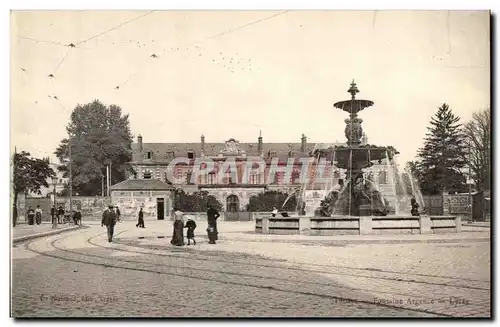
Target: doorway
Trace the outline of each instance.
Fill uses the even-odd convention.
[[[225,220],[233,221],[237,221],[239,218],[239,199],[235,194],[228,196],[226,200],[226,207]]]
[[[160,220],[164,220],[165,206],[165,202],[164,198],[157,198],[157,204],[156,202],[157,210],[157,219]]]

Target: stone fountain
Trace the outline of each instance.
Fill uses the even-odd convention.
[[[358,113],[367,108],[373,106],[374,102],[369,100],[356,99],[356,94],[360,92],[353,80],[348,91],[351,95],[351,99],[335,103],[334,107],[349,113],[349,118],[345,120],[346,126],[345,131],[345,135],[347,139],[347,146],[335,146],[334,151],[335,163],[336,167],[347,171],[346,177],[347,183],[340,193],[334,209],[334,215],[365,216],[384,216],[390,213],[393,209],[388,202],[376,188],[373,182],[364,176],[364,170],[372,166],[374,161],[380,162],[384,159],[391,160],[398,152],[391,146],[386,147],[370,145],[361,145],[361,139],[363,135],[362,123],[362,119],[358,118]]]
[[[354,80],[348,89],[351,99],[334,103],[334,107],[349,113],[349,118],[345,120],[346,125],[345,134],[347,141],[345,146],[334,146],[319,151],[318,156],[322,155],[332,159],[332,163],[335,167],[334,171],[341,170],[344,175],[344,182],[337,185],[337,189],[328,193],[319,211],[326,214],[317,215],[307,211],[304,215],[289,217],[272,217],[266,214],[254,217],[256,233],[271,234],[334,235],[354,234],[383,234],[401,233],[414,234],[460,232],[461,228],[461,216],[431,216],[420,214],[419,209],[424,204],[422,196],[417,186],[410,177],[411,191],[410,195],[405,189],[401,174],[395,174],[398,166],[395,158],[398,153],[394,147],[370,145],[362,141],[363,134],[362,119],[358,117],[359,112],[374,105],[374,101],[357,99],[356,95],[360,92]],[[391,186],[388,191],[386,187],[383,194],[373,180],[373,169],[381,167],[383,160],[392,173],[392,182],[384,184]],[[410,203],[405,202],[409,195],[411,199]],[[398,184],[402,190],[398,194]],[[389,200],[385,197],[391,197],[392,204]]]

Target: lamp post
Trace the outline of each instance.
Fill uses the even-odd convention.
[[[69,204],[70,218],[73,214],[72,199],[72,158],[71,151],[72,145],[71,138],[70,136],[68,144],[69,166]]]
[[[52,218],[52,228],[55,229],[57,228],[57,220],[56,215],[57,215],[56,196],[56,187],[58,178],[55,176],[56,177],[52,177],[53,189],[53,198],[54,205],[53,203],[54,209],[54,215]]]

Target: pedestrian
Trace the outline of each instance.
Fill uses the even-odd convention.
[[[115,208],[116,211],[115,211],[118,223],[119,222],[121,222],[121,213],[117,205]]]
[[[81,225],[81,221],[82,217],[81,211],[77,208],[73,215],[74,224],[77,225]]]
[[[54,224],[54,220],[56,215],[56,210],[54,204],[51,208],[50,212],[52,219],[52,224]]]
[[[272,216],[272,217],[276,217],[276,216],[278,213],[278,211],[276,207],[274,206],[273,205]]]
[[[184,244],[183,228],[184,229],[183,213],[179,210],[175,208],[174,214],[173,233],[171,244],[177,246],[183,246]]]
[[[142,207],[141,207],[138,214],[138,224],[137,222],[136,227],[145,228],[144,223],[144,215]]]
[[[34,222],[35,212],[31,206],[29,206],[29,208],[27,212],[28,222],[29,225],[34,225]]]
[[[114,211],[113,212],[113,207],[111,204],[105,212],[104,210],[101,223],[101,227],[106,226],[107,229],[108,241],[111,242],[113,237],[115,224],[116,224],[116,215]]]
[[[37,208],[35,210],[35,214],[36,224],[39,225],[41,224],[42,216],[42,208],[41,210],[40,205],[37,205]]]
[[[193,244],[196,245],[195,237],[194,232],[197,226],[194,220],[190,219],[189,219],[186,221],[185,228],[187,228],[187,238],[188,242],[187,245],[190,245],[190,240],[193,240]]]
[[[18,213],[18,212],[16,204],[13,204],[13,227],[15,227],[17,223]]]
[[[65,211],[63,207],[61,206],[59,206],[57,213],[57,219],[59,224],[61,223],[61,219],[64,219]]]
[[[217,220],[220,216],[219,212],[210,205],[208,206],[207,215],[207,221],[208,225],[207,232],[209,240],[209,244],[215,244],[218,239],[218,237]]]

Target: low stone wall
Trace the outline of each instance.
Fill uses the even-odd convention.
[[[338,217],[315,217],[305,216],[289,217],[285,218],[281,217],[272,217],[268,216],[255,216],[255,232],[266,234],[278,234],[283,235],[290,234],[313,235],[361,235],[404,234],[454,233],[461,232],[461,216],[422,216],[418,217],[408,216],[389,216],[381,217],[377,216],[355,217],[348,216]]]

